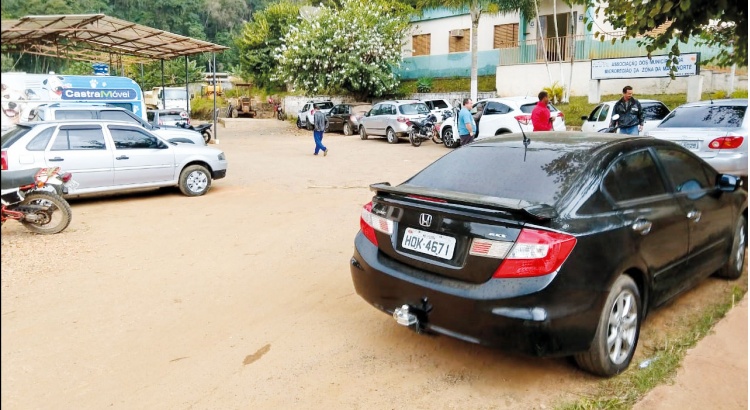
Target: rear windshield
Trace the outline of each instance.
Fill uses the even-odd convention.
[[[164,114],[159,117],[163,121],[184,121],[185,119],[181,116],[178,114]]]
[[[449,108],[448,104],[443,100],[433,100],[432,103],[435,109],[436,108],[442,109],[446,108]]]
[[[559,144],[532,141],[525,154],[524,147],[492,146],[473,145],[456,150],[444,156],[407,181],[406,185],[425,187],[441,190],[523,200],[535,203],[554,204],[580,175],[590,155],[589,148],[583,147],[571,151]]]
[[[8,130],[6,133],[2,134],[1,141],[1,148],[6,149],[12,146],[16,141],[22,137],[31,130],[31,127],[25,126],[16,125]]]
[[[642,107],[644,118],[644,120],[661,120],[669,114],[669,110],[664,104],[660,103],[650,103],[642,103]]]
[[[532,113],[533,109],[536,107],[537,103],[532,103],[534,104],[526,104],[521,106],[520,108],[523,113]],[[548,104],[547,106],[550,111],[550,112],[554,112],[558,111],[556,107],[555,108],[552,104]]]
[[[325,109],[332,109],[333,107],[333,103],[331,102],[321,102],[319,103],[314,103],[314,107],[324,110]]]
[[[730,128],[736,128],[741,127],[747,108],[747,106],[706,105],[704,106],[679,107],[673,111],[659,124],[658,128],[668,127],[685,128],[711,128],[715,127]]]
[[[429,109],[425,103],[411,103],[409,104],[404,104],[399,107],[399,112],[404,115],[427,114],[431,113]]]

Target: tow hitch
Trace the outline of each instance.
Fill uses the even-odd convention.
[[[428,313],[432,310],[432,306],[428,302],[427,298],[425,296],[421,301],[421,307],[412,306],[405,304],[398,308],[394,309],[393,317],[399,325],[405,326],[413,329],[418,333],[425,333],[427,322],[428,322],[427,317]]]

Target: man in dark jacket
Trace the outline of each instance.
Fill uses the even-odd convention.
[[[641,105],[639,101],[633,97],[632,86],[625,86],[623,89],[623,97],[615,103],[612,116],[619,115],[618,120],[613,120],[611,126],[618,125],[620,134],[638,135],[643,128],[644,119]]]
[[[328,153],[328,148],[322,144],[323,134],[328,126],[328,120],[325,114],[320,110],[318,105],[314,103],[314,114],[313,118],[314,128],[314,134],[315,146],[314,155],[318,155],[319,151],[322,150],[325,157]]]

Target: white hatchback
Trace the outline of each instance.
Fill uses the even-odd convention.
[[[472,108],[472,113],[477,124],[478,132],[476,139],[484,138],[508,133],[521,132],[532,132],[531,114],[539,99],[535,97],[520,96],[518,97],[490,98],[477,101]],[[457,114],[442,123],[440,133],[446,146],[456,148],[459,142],[455,130],[457,126]],[[566,131],[566,127],[563,113],[551,104],[547,104],[553,119],[553,130],[558,131]]]
[[[173,143],[162,139],[140,126],[120,121],[86,120],[69,120],[22,123],[17,125],[2,135],[1,146],[2,170],[19,170],[43,167],[59,167],[72,174],[79,186],[68,195],[78,195],[160,187],[178,186],[182,193],[188,196],[200,196],[209,191],[213,179],[225,178],[227,168],[227,159],[221,150],[203,145]]]
[[[581,127],[581,131],[586,132],[597,132],[610,126],[613,109],[616,101],[608,101],[599,104],[594,108],[588,116],[582,116],[583,123]],[[663,103],[657,100],[639,100],[644,116],[644,128],[638,135],[644,135],[649,131],[657,127],[658,125],[670,112],[669,108]]]

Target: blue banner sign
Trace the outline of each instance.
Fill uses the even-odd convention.
[[[97,89],[75,88],[64,88],[61,96],[62,100],[132,100],[136,99],[138,95],[135,89]]]

